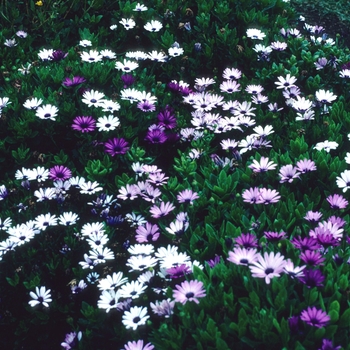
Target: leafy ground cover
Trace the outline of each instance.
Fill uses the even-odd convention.
[[[274,1],[150,1],[146,3],[102,1],[47,1],[1,2],[0,149],[0,309],[1,349],[147,349],[350,349],[349,267],[350,263],[348,197],[350,185],[350,125],[349,104],[350,56],[342,26],[327,26],[326,17],[310,10],[313,3]],[[346,23],[347,17],[335,10],[332,14]]]

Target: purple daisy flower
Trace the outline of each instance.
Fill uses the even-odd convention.
[[[317,170],[317,168],[315,164],[316,163],[312,161],[307,159],[303,159],[305,160],[301,160],[296,163],[296,170],[300,172],[300,173],[304,173]]]
[[[167,137],[162,130],[158,129],[152,129],[154,130],[149,130],[146,135],[145,140],[151,142],[152,144],[156,144],[160,143],[161,144],[167,141]]]
[[[65,58],[66,56],[67,58],[68,53],[63,52],[62,50],[57,50],[53,51],[53,52],[51,56],[51,59],[54,61],[59,61]]]
[[[86,79],[82,77],[78,76],[74,76],[73,79],[71,79],[67,77],[63,80],[62,85],[64,85],[66,87],[73,87],[83,83],[86,82]]]
[[[160,235],[159,228],[156,224],[152,224],[147,222],[144,226],[139,226],[136,231],[136,241],[139,243],[145,243],[155,241],[159,238]]]
[[[112,156],[114,156],[118,154],[124,154],[129,150],[128,143],[124,138],[115,138],[108,140],[105,144],[105,152],[111,155]]]
[[[126,344],[125,344],[123,349],[121,350],[153,350],[154,348],[154,346],[150,343],[148,343],[144,345],[144,341],[142,340],[138,340],[137,342],[135,341],[130,341]]]
[[[214,259],[209,259],[211,260],[206,261],[210,267],[210,268],[214,268],[215,265],[216,267],[217,263],[218,265],[220,261],[220,257],[219,255],[215,255]]]
[[[293,316],[288,319],[288,323],[290,330],[292,334],[298,334],[300,329],[300,317],[298,316]]]
[[[321,254],[320,252],[313,250],[306,250],[306,251],[301,253],[300,255],[300,259],[304,261],[306,263],[313,266],[318,265],[323,265],[323,263],[325,260],[325,259]]]
[[[175,128],[177,124],[176,117],[172,114],[173,112],[171,108],[166,108],[164,111],[160,112],[157,116],[159,123],[159,125],[163,126],[168,129],[171,129]]]
[[[291,242],[295,247],[295,248],[299,249],[303,251],[310,250],[316,250],[320,248],[320,244],[318,242],[316,238],[311,237],[307,237],[303,238],[300,236],[295,236],[291,241]]]
[[[130,74],[123,74],[121,77],[122,82],[123,80],[124,85],[124,89],[129,87],[130,86],[135,82],[135,78]]]
[[[330,247],[340,246],[340,241],[336,239],[333,235],[329,233],[330,234],[320,234],[316,236],[317,242],[325,248]]]
[[[256,236],[250,233],[244,234],[243,232],[241,235],[236,238],[235,239],[235,244],[238,245],[242,246],[245,248],[253,248],[258,247],[258,242]]]
[[[279,232],[281,233],[276,232],[272,232],[268,231],[270,232],[264,232],[265,237],[270,241],[279,241],[287,238],[286,233],[284,232]]]
[[[340,350],[341,348],[341,346],[337,346],[335,347],[334,348],[333,343],[332,341],[327,339],[323,339],[322,342],[322,347],[318,350]]]
[[[60,165],[57,165],[52,168],[50,168],[49,175],[50,178],[55,181],[60,180],[64,181],[65,180],[69,179],[72,175],[72,173],[70,169],[64,166]]]
[[[281,197],[277,191],[273,189],[271,190],[272,189],[261,188],[260,191],[260,197],[257,202],[257,204],[264,204],[266,205],[276,203],[280,200]]]
[[[172,203],[168,202],[167,203],[161,202],[160,207],[159,207],[155,205],[150,208],[150,210],[149,210],[152,215],[150,215],[154,218],[159,218],[168,215],[171,211],[175,209],[175,207]]]
[[[330,320],[330,316],[325,312],[321,309],[317,309],[316,307],[308,307],[307,309],[302,311],[300,317],[303,321],[312,326],[319,328],[326,326]]]
[[[312,222],[316,222],[320,220],[322,216],[322,213],[318,212],[309,211],[305,214],[307,215],[303,218],[306,219],[308,221]]]
[[[142,101],[137,104],[137,108],[144,112],[152,112],[156,110],[155,105],[152,103],[146,100],[147,101]]]
[[[327,200],[330,205],[331,208],[334,209],[344,209],[347,207],[348,203],[348,201],[341,195],[335,194],[327,197]]]
[[[176,302],[180,302],[184,304],[188,301],[193,301],[198,304],[199,302],[200,301],[196,298],[201,298],[206,296],[206,293],[203,287],[203,283],[199,281],[195,280],[190,280],[192,281],[185,281],[180,284],[182,285],[177,285],[175,286],[175,290],[173,292],[173,298],[174,298]]]
[[[192,272],[189,267],[185,264],[183,264],[167,269],[166,270],[166,274],[170,276],[169,277],[173,279],[183,277],[188,274]]]
[[[179,202],[180,203],[188,203],[193,204],[193,202],[194,200],[199,198],[198,194],[197,193],[192,191],[192,190],[187,189],[183,191],[182,191],[177,195],[177,199]]]
[[[320,270],[316,269],[317,270],[308,269],[304,269],[304,276],[299,277],[299,280],[309,288],[318,287],[323,286],[322,282],[324,281],[325,277],[321,272]]]
[[[94,130],[96,126],[96,122],[95,119],[90,116],[77,116],[73,121],[72,128],[83,133],[90,132]]]

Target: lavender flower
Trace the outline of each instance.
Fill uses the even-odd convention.
[[[71,87],[73,87],[81,84],[87,81],[86,80],[86,79],[82,77],[78,76],[75,76],[71,79],[67,77],[63,80],[62,85],[68,88]]]
[[[303,321],[312,326],[319,328],[326,326],[330,320],[330,316],[325,312],[322,310],[315,307],[308,307],[307,309],[302,311],[300,317]]]
[[[185,281],[180,284],[182,285],[177,285],[175,286],[175,290],[173,292],[173,296],[176,302],[180,302],[185,305],[187,301],[193,301],[198,304],[199,302],[198,298],[206,297],[206,293],[202,282],[196,280],[192,280],[190,281]]]

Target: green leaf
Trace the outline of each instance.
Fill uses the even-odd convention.
[[[17,273],[16,273],[12,279],[8,277],[6,277],[7,282],[12,286],[14,287],[18,285],[19,281],[19,277]]]
[[[350,308],[348,308],[342,315],[340,318],[339,323],[338,322],[339,327],[343,328],[349,328],[350,322]]]

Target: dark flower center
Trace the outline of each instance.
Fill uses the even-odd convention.
[[[90,102],[92,103],[96,103],[98,101],[95,99],[91,99]]]
[[[52,116],[51,115],[50,113],[46,113],[44,116],[44,118],[48,118]]]
[[[248,260],[246,259],[242,259],[241,258],[240,263],[244,264],[248,264]]]
[[[141,320],[140,317],[139,318],[138,316],[134,318],[133,321],[135,323],[137,323]]]
[[[265,270],[265,274],[267,275],[270,274],[274,272],[274,269],[272,268],[268,268]]]
[[[115,305],[115,300],[114,299],[110,301],[109,305],[111,306]]]
[[[137,294],[137,292],[135,291],[133,291],[129,294],[133,296]]]
[[[104,259],[104,256],[103,255],[99,255],[98,254],[97,259],[102,260]]]
[[[189,293],[185,293],[187,294],[185,295],[187,299],[193,298],[194,297],[194,293],[192,292],[187,292]]]
[[[105,125],[106,128],[110,128],[111,126],[112,125],[108,123],[106,124]]]
[[[37,299],[40,303],[44,301],[43,297],[39,296],[41,297],[37,297],[39,298]]]
[[[141,269],[143,269],[147,266],[143,264],[144,265],[139,265],[140,270]]]

